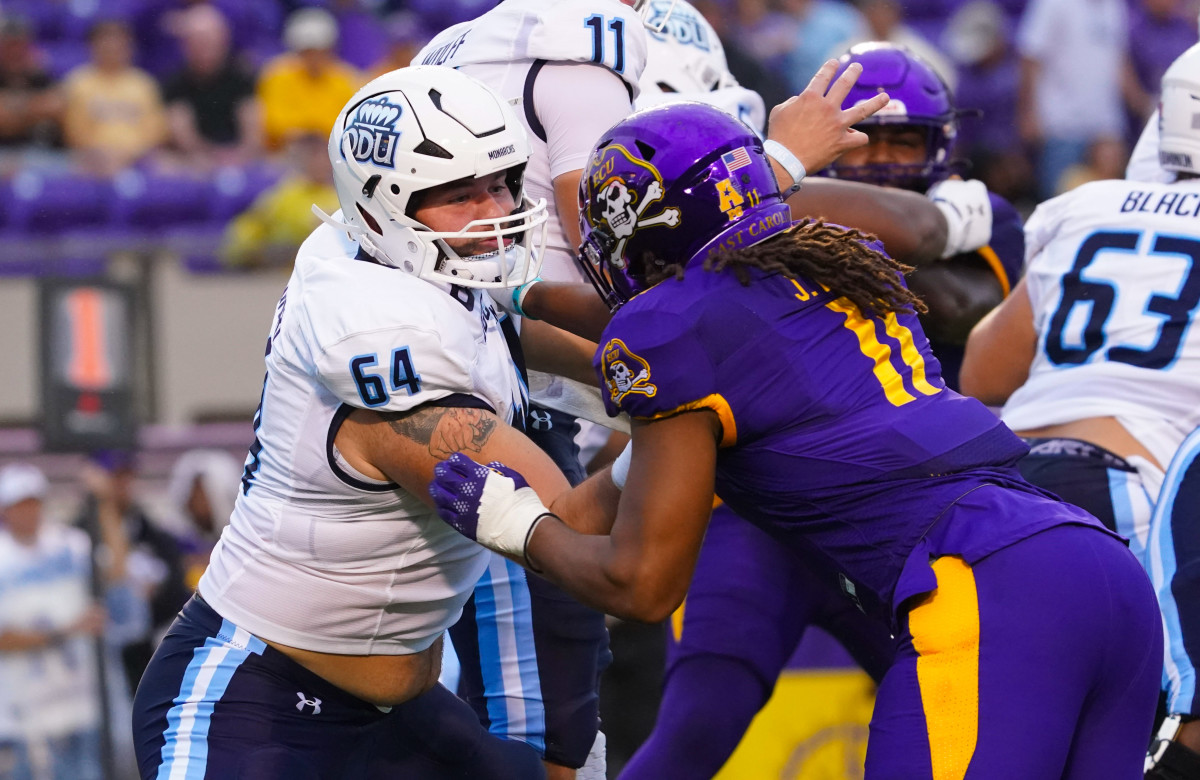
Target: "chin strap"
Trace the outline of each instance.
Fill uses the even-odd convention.
[[[360,239],[364,231],[360,228],[343,221],[338,220],[325,212],[314,203],[311,207],[312,213],[316,216],[324,223],[341,231],[347,232],[355,241]]]

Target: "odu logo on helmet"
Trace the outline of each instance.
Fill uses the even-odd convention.
[[[343,157],[350,155],[356,160],[363,163],[369,162],[386,167],[394,167],[395,148],[400,133],[393,129],[401,113],[401,107],[384,98],[369,99],[360,104],[342,134],[341,150]]]

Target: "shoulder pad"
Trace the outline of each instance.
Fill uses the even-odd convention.
[[[599,64],[614,72],[628,85],[635,98],[638,91],[638,82],[646,64],[647,34],[639,16],[630,8],[615,0],[507,0],[480,17],[445,30],[424,47],[413,60],[413,65],[444,65],[452,67],[473,64],[534,60]]]

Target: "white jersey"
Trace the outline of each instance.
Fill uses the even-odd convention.
[[[1200,423],[1200,328],[1192,327],[1200,297],[1200,179],[1169,184],[1109,180],[1089,183],[1040,205],[1026,224],[1026,280],[1038,338],[1036,355],[1027,382],[1012,395],[1001,411],[1004,422],[1017,431],[1100,416],[1114,416],[1163,464],[1167,464],[1184,437]]]
[[[630,112],[646,62],[647,35],[638,14],[616,0],[506,0],[479,17],[442,31],[414,57],[412,65],[433,64],[455,67],[489,85],[513,105],[527,130],[532,148],[524,179],[526,194],[534,201],[545,198],[551,210],[541,277],[552,281],[585,282],[586,278],[575,262],[576,248],[567,238],[561,223],[579,219],[577,214],[557,215],[553,181],[561,174],[582,169],[602,133]],[[562,65],[574,65],[566,72],[558,72]]]
[[[758,93],[741,86],[733,86],[707,92],[681,93],[670,93],[643,91],[636,105],[637,109],[682,101],[697,101],[720,109],[739,119],[761,136],[764,130],[766,115],[764,101]]]
[[[422,651],[455,621],[492,554],[441,522],[415,494],[357,473],[333,446],[338,426],[355,407],[399,413],[436,400],[448,405],[488,405],[505,422],[525,415],[527,393],[490,297],[481,290],[436,285],[354,254],[358,248],[333,226],[321,225],[300,248],[293,273],[276,310],[267,345],[264,391],[237,502],[198,589],[219,614],[263,639],[313,651],[348,654],[397,655]]]
[[[37,649],[0,653],[0,740],[61,736],[95,727],[99,722],[99,705],[96,691],[95,658],[91,640],[77,634],[63,642]],[[80,618],[89,605],[90,542],[82,530],[43,522],[33,546],[18,543],[8,531],[0,527],[0,630],[63,630]],[[115,680],[113,684],[122,685],[124,680]]]

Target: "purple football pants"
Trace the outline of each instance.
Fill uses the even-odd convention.
[[[1162,673],[1162,628],[1152,589],[1136,558],[1117,540],[1085,526],[1054,527],[999,551],[970,566],[957,557],[942,557],[931,563],[938,580],[937,590],[909,600],[902,611],[896,661],[881,683],[871,726],[866,765],[867,780],[1096,780],[1140,780]]]
[[[731,755],[757,713],[769,700],[778,679],[809,625],[819,626],[834,636],[877,681],[892,663],[893,643],[885,623],[865,615],[834,586],[762,530],[720,506],[713,513],[684,607],[672,617],[663,697],[654,731],[623,770],[621,780],[706,780],[714,775]]]

